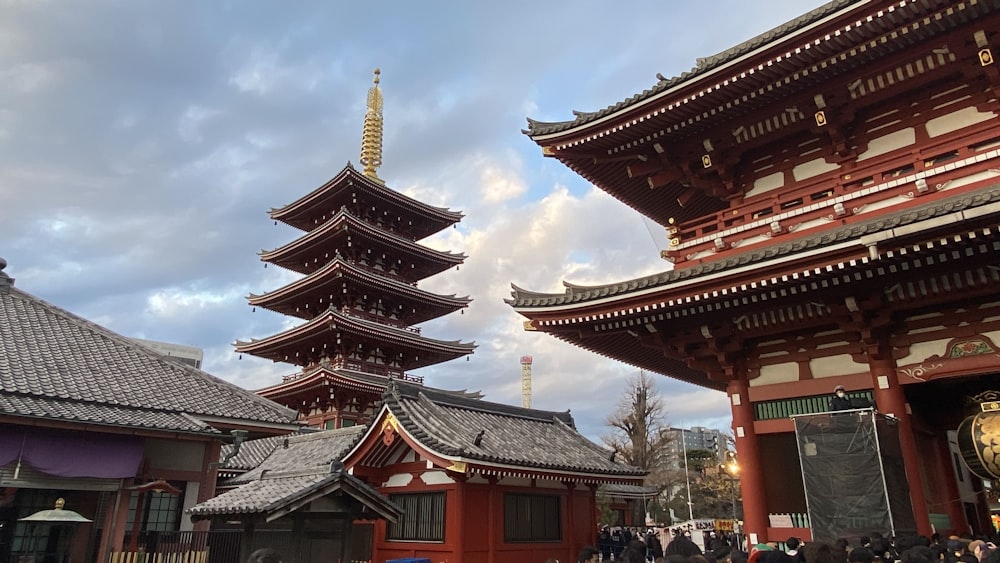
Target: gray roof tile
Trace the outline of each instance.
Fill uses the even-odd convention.
[[[208,425],[198,425],[197,417],[287,424],[295,420],[295,412],[197,369],[168,359],[155,351],[12,286],[12,282],[5,276],[0,287],[0,404],[9,415],[48,418],[119,426],[149,428],[178,431],[213,432]]]

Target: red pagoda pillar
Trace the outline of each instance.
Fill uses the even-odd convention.
[[[895,362],[890,354],[883,352],[889,348],[886,342],[881,350],[874,353],[869,352],[869,367],[873,384],[875,401],[881,413],[895,417],[898,421],[899,438],[906,475],[910,486],[910,498],[918,534],[929,537],[933,534],[924,489],[924,481],[920,468],[920,458],[917,451],[909,408],[902,388],[898,380]]]
[[[754,430],[754,415],[748,392],[748,381],[744,372],[729,382],[727,389],[732,408],[734,437],[740,468],[744,518],[744,532],[747,536],[748,544],[767,541],[768,513],[764,494],[765,486],[758,440]]]

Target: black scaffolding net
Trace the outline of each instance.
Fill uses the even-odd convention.
[[[855,538],[876,532],[893,535],[915,533],[916,529],[902,457],[896,420],[869,409],[861,409],[793,417],[810,524],[814,541],[832,542],[839,538]]]

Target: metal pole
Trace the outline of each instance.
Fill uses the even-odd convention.
[[[736,479],[730,477],[731,485],[731,497],[733,520],[734,532],[737,518],[737,513],[735,501],[735,485]]]
[[[686,484],[687,496],[687,501],[689,509],[689,520],[693,522],[694,519],[693,514],[693,502],[691,497],[690,478],[688,467],[688,462],[686,446],[686,430],[681,427],[681,433],[683,453]]]

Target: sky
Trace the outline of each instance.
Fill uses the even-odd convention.
[[[655,85],[657,73],[673,77],[694,67],[696,59],[718,53],[820,5],[816,0],[719,0],[709,3],[676,0],[449,2],[236,1],[0,0],[0,252],[17,287],[124,335],[203,347],[206,371],[250,390],[273,385],[296,368],[234,353],[233,341],[265,337],[301,322],[246,305],[246,295],[273,290],[299,277],[278,267],[265,267],[256,254],[291,241],[302,233],[269,219],[267,213],[312,191],[358,158],[366,94],[378,66],[385,104],[382,177],[390,187],[428,203],[464,212],[463,222],[421,242],[430,247],[467,254],[464,265],[420,282],[425,290],[473,297],[466,311],[422,324],[423,334],[437,339],[475,341],[474,356],[413,371],[437,388],[481,390],[489,401],[520,404],[520,356],[533,355],[533,408],[572,412],[581,432],[596,440],[636,369],[522,328],[523,319],[506,304],[511,283],[533,291],[561,292],[563,281],[579,284],[611,283],[670,269],[658,254],[666,242],[662,229],[550,159],[523,133],[527,117],[543,121],[572,120],[572,110],[594,111]],[[657,376],[669,425],[731,429],[730,411],[724,394]]]

